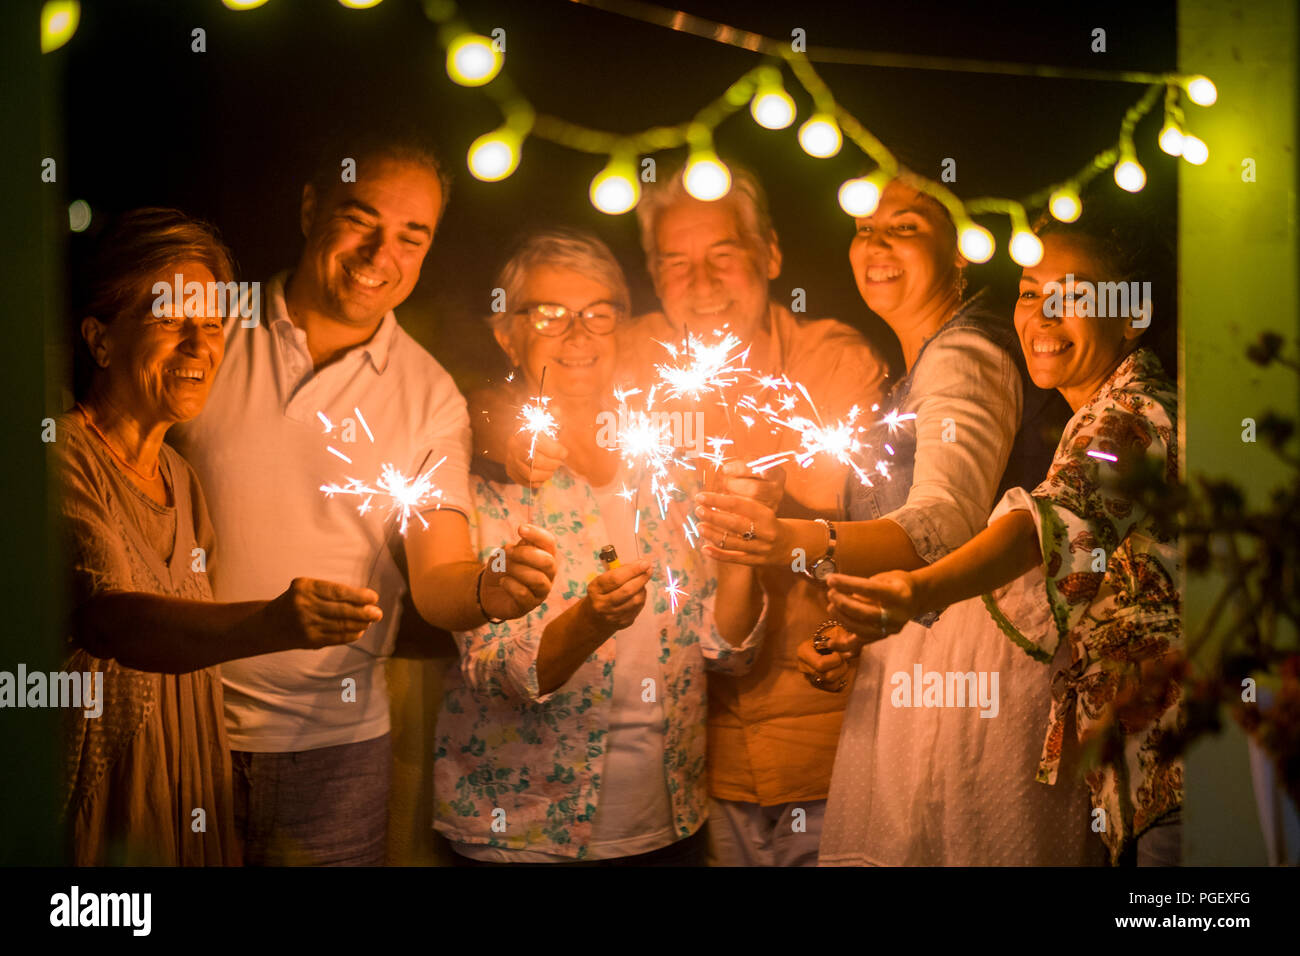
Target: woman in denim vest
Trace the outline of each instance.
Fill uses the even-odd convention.
[[[823,581],[829,573],[870,574],[893,566],[917,570],[957,548],[985,526],[1021,420],[1022,388],[1013,333],[985,310],[980,296],[965,299],[965,260],[958,254],[954,225],[941,205],[899,179],[887,185],[875,214],[859,218],[849,257],[862,299],[897,335],[907,369],[861,439],[865,447],[860,462],[868,481],[852,478],[846,492],[850,521],[835,523],[781,519],[755,502],[713,493],[699,496],[706,555],[742,564],[788,564]],[[830,619],[799,648],[800,667],[816,687],[842,693],[854,677],[833,775],[821,848],[822,863],[942,863],[943,838],[930,839],[927,820],[916,798],[925,769],[911,757],[934,732],[943,708],[895,706],[898,673],[910,680],[936,668],[924,651],[930,616],[907,625],[899,636],[864,650],[855,676],[848,655],[828,650],[826,642],[847,637]],[[946,643],[944,669],[978,673],[1001,665],[1002,645],[974,640]],[[1047,676],[1029,671],[1012,675],[1014,688],[1000,687],[1003,697],[1047,701]],[[990,724],[1027,737],[1028,718],[1013,730],[1006,714]]]

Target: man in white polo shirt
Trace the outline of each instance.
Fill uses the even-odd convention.
[[[502,541],[501,558],[480,566],[469,541],[469,428],[465,402],[447,372],[399,326],[392,310],[413,291],[445,201],[447,182],[431,150],[414,139],[357,134],[328,150],[321,169],[303,191],[300,223],[306,240],[296,269],[273,278],[262,291],[261,321],[228,320],[226,358],[203,414],[177,435],[176,444],[198,471],[210,504],[223,560],[213,582],[217,601],[238,601],[275,596],[297,575],[371,586],[379,595],[384,618],[355,643],[317,651],[288,651],[229,663],[223,667],[226,714],[235,767],[236,817],[249,865],[383,865],[392,754],[384,660],[391,652],[407,580],[420,615],[439,628],[458,631],[525,614],[546,598],[554,575],[554,539],[545,531],[523,525],[518,542]],[[327,494],[321,488],[357,479],[376,489],[388,465],[409,479],[427,473],[441,494],[404,514],[384,495]],[[355,161],[355,182],[340,182],[349,160]]]

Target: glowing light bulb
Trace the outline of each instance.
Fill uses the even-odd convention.
[[[1127,191],[1135,193],[1141,190],[1146,182],[1145,170],[1133,157],[1122,161],[1117,164],[1114,171],[1114,179],[1119,186]],[[1186,140],[1184,140],[1184,148],[1186,148]]]
[[[503,64],[503,56],[494,49],[491,39],[478,34],[466,33],[459,36],[448,45],[446,67],[449,77],[460,86],[473,87],[485,85],[497,76]]]
[[[1076,190],[1071,187],[1063,187],[1053,192],[1049,201],[1049,209],[1053,217],[1062,222],[1068,223],[1076,221],[1081,213],[1081,201]]]
[[[1186,88],[1189,99],[1198,105],[1207,107],[1214,104],[1217,99],[1217,90],[1214,84],[1209,78],[1202,75],[1198,75],[1188,80]]]
[[[960,227],[958,245],[961,254],[966,260],[972,263],[983,263],[990,259],[994,250],[994,240],[992,234],[986,229],[968,220]]]
[[[80,12],[80,3],[75,0],[50,0],[42,6],[40,18],[40,40],[42,53],[49,53],[65,45],[71,38],[75,32],[79,22]]]
[[[824,113],[815,115],[800,127],[797,137],[801,146],[809,155],[818,158],[828,158],[838,153],[842,144],[842,136],[838,126],[829,115]]]
[[[772,89],[761,90],[751,101],[751,114],[757,123],[767,129],[778,130],[788,127],[794,120],[796,113],[794,101],[785,90],[779,87]]]
[[[1183,146],[1182,155],[1185,160],[1194,165],[1202,165],[1208,160],[1208,146],[1196,136],[1186,133],[1183,138]]]
[[[697,200],[709,202],[721,199],[729,192],[731,184],[731,175],[729,170],[713,152],[708,150],[701,150],[692,154],[683,172],[683,183],[687,193]]]
[[[1178,128],[1171,123],[1167,123],[1160,132],[1158,141],[1161,149],[1171,156],[1178,156],[1182,154],[1184,147],[1184,136]]]
[[[869,177],[861,177],[848,180],[841,185],[837,195],[839,205],[848,216],[863,217],[872,215],[878,206],[882,191],[879,185]]]
[[[268,0],[222,0],[223,4],[229,9],[238,11],[252,9],[265,4]]]
[[[507,128],[503,127],[479,137],[473,142],[468,152],[467,161],[471,173],[477,178],[486,182],[496,182],[508,177],[518,166],[520,155],[521,139],[518,135]]]
[[[357,9],[368,9],[377,6],[382,0],[339,0],[340,4],[346,8]]]
[[[1015,230],[1010,242],[1009,249],[1011,257],[1015,262],[1023,267],[1031,267],[1036,265],[1042,260],[1044,249],[1041,241],[1028,227]]]
[[[633,164],[626,161],[611,161],[609,165],[593,178],[589,191],[590,200],[595,207],[602,212],[612,215],[622,214],[634,208],[640,198],[640,188]]]

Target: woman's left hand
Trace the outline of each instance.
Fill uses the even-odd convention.
[[[727,462],[723,468],[725,493],[701,493],[696,495],[698,524],[705,555],[715,560],[750,566],[782,564],[790,560],[788,534],[775,513],[784,495],[784,470],[775,467],[759,475],[751,474],[742,462]]]
[[[905,571],[888,571],[866,578],[837,574],[828,576],[828,611],[846,629],[857,635],[856,647],[876,641],[898,632],[913,618],[924,612],[917,599],[917,590],[913,574]],[[854,648],[832,639],[828,646],[850,653]]]

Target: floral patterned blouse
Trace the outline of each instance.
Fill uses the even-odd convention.
[[[1182,719],[1177,685],[1171,686],[1144,722],[1113,727],[1113,702],[1140,686],[1142,667],[1182,648],[1179,579],[1181,564],[1177,538],[1165,533],[1123,487],[1122,478],[1147,458],[1171,485],[1177,477],[1176,393],[1153,352],[1140,348],[1126,358],[1094,397],[1077,411],[1067,425],[1046,479],[1030,494],[1020,487],[1009,490],[990,517],[990,523],[1012,510],[1027,510],[1035,519],[1045,564],[983,599],[987,608],[1007,635],[1033,657],[1050,664],[1061,641],[1068,643],[1071,664],[1055,676],[1047,735],[1036,779],[1054,784],[1059,769],[1067,715],[1072,706],[1081,743],[1119,731],[1119,746],[1086,776],[1093,795],[1094,822],[1115,863],[1130,840],[1182,805],[1183,763],[1159,756],[1161,741],[1177,730]]]
[[[558,570],[549,598],[526,617],[455,634],[460,653],[459,667],[449,668],[436,729],[434,775],[435,828],[454,842],[585,858],[599,801],[611,710],[618,635],[603,643],[558,690],[541,695],[535,665],[545,625],[585,595],[588,581],[604,569],[598,553],[608,543],[597,497],[588,483],[562,467],[537,494],[531,515],[525,486],[477,479],[472,530],[481,561],[516,536],[516,527],[527,520],[556,535]],[[691,836],[707,818],[705,764],[707,700],[704,668],[742,675],[751,665],[765,629],[766,607],[745,643],[731,646],[713,627],[712,604],[717,582],[700,553],[688,545],[682,530],[700,473],[690,471],[664,519],[648,494],[641,495],[639,543],[642,555],[656,562],[643,615],[653,615],[659,638],[664,722],[664,770],[677,837]],[[684,593],[675,611],[664,589],[667,568]]]

